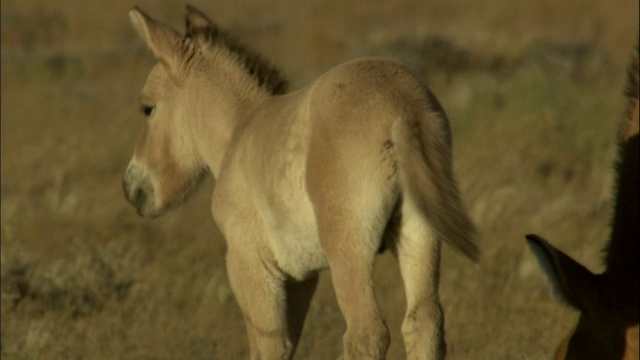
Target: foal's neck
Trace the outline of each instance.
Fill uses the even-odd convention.
[[[211,74],[207,82],[206,89],[193,99],[198,102],[193,107],[201,109],[201,115],[194,125],[194,138],[202,156],[214,178],[218,177],[227,150],[237,130],[249,118],[249,114],[261,103],[273,96],[266,87],[262,86],[258,78],[248,73],[244,67],[232,58],[227,57],[219,57],[210,63]]]

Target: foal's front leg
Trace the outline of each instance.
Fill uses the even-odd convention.
[[[286,294],[285,281],[273,266],[272,262],[262,257],[259,250],[248,246],[237,248],[229,246],[227,257],[227,266],[230,283],[235,296],[243,314],[249,339],[251,356],[252,360],[290,359],[293,355],[297,339],[291,339],[287,324],[286,307]],[[246,242],[241,245],[250,245]]]

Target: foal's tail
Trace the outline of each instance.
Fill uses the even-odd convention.
[[[477,236],[477,231],[469,216],[460,196],[452,168],[451,141],[447,118],[436,99],[429,93],[432,109],[428,112],[429,117],[436,116],[438,121],[434,122],[429,119],[404,119],[394,122],[392,129],[392,139],[396,149],[396,160],[398,164],[398,172],[403,195],[405,201],[411,201],[422,214],[438,238],[445,241],[475,262],[479,256],[479,250],[474,241]]]

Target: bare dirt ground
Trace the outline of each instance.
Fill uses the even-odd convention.
[[[296,88],[343,61],[365,55],[389,56],[403,62],[431,85],[453,123],[455,168],[465,199],[482,234],[482,259],[476,266],[445,246],[442,264],[441,287],[449,359],[546,359],[576,319],[577,313],[553,300],[522,235],[539,232],[595,271],[602,270],[600,249],[608,237],[616,130],[623,111],[625,68],[638,32],[638,1],[421,1],[271,1],[192,1],[196,5],[280,67]],[[227,281],[224,264],[225,244],[209,215],[209,196],[214,182],[208,181],[183,208],[155,221],[140,220],[122,197],[121,179],[142,125],[136,98],[153,61],[129,26],[126,13],[133,4],[127,1],[2,1],[1,216],[2,323],[1,354],[3,359],[240,359],[248,357],[244,326]],[[338,359],[345,326],[336,303],[328,272],[324,274],[313,302],[296,358],[301,359]],[[376,265],[376,287],[393,336],[388,359],[404,358],[399,331],[405,304],[394,257],[383,253]],[[182,30],[184,5],[165,0],[145,0],[138,4],[156,17]]]

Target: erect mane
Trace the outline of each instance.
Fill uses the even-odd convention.
[[[618,142],[618,154],[615,166],[616,183],[614,190],[614,212],[611,224],[611,235],[609,241],[604,250],[607,272],[615,274],[615,291],[609,291],[612,298],[627,302],[637,308],[639,298],[637,278],[639,263],[637,256],[640,247],[638,218],[640,215],[638,185],[640,181],[639,166],[639,137],[637,131],[637,124],[634,119],[636,106],[638,106],[639,86],[638,74],[639,70],[638,56],[639,46],[636,45],[627,73],[627,82],[625,90],[627,105],[620,128],[620,134]]]
[[[202,13],[198,14],[208,21],[206,24],[202,23],[192,23],[187,17],[187,38],[196,38],[202,43],[212,47],[221,47],[226,49],[235,56],[237,60],[258,83],[258,85],[274,95],[286,93],[288,87],[288,83],[277,68],[271,64],[256,52],[248,48],[229,33],[210,22]]]
[[[632,56],[632,59],[628,66],[627,73],[627,82],[625,90],[625,95],[627,99],[627,106],[625,110],[623,123],[621,127],[621,130],[623,138],[627,138],[631,130],[630,128],[635,109],[638,104],[639,94],[639,68],[640,34],[637,39],[637,43]]]

